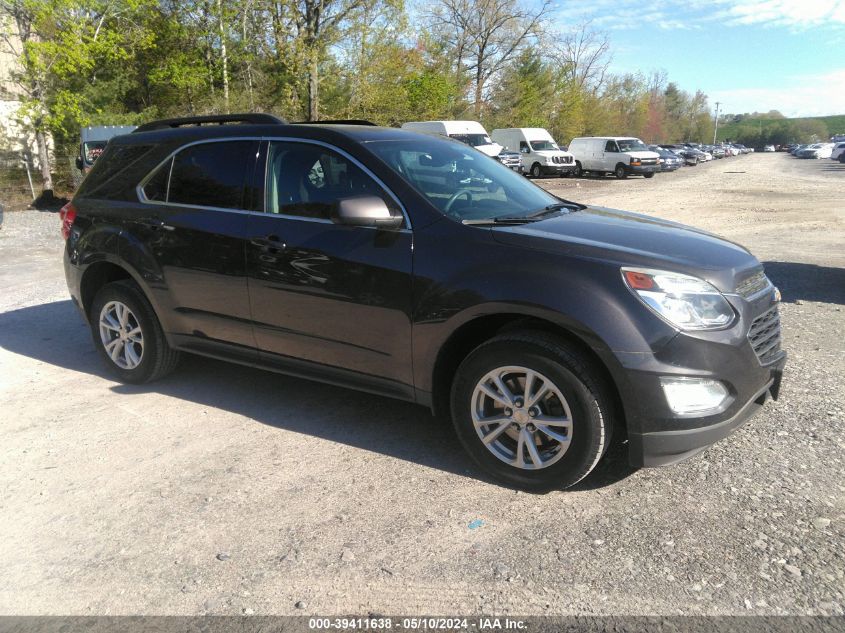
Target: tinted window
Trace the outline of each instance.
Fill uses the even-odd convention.
[[[198,144],[187,148],[175,156],[171,174],[168,202],[182,204],[237,209],[243,206],[243,193],[247,168],[252,165],[252,159],[255,153],[256,143],[251,141],[230,141]]]
[[[608,141],[606,144],[605,151],[608,152],[618,152],[618,150],[615,142],[613,141]]]
[[[377,196],[385,200],[389,207],[396,207],[395,203],[377,183],[353,163],[341,155],[321,146],[303,143],[287,142],[272,142],[270,146],[265,211],[272,213],[322,219],[330,219],[338,199],[360,196]]]
[[[172,162],[172,158],[158,168],[151,178],[147,182],[143,188],[144,196],[151,201],[166,201],[167,197],[167,189]]]
[[[81,197],[115,199],[133,199],[135,195],[135,188],[138,183],[139,173],[144,173],[155,164],[145,165],[147,155],[154,147],[146,145],[122,144],[110,143],[84,180],[76,195]],[[132,168],[137,164],[138,168]]]
[[[405,140],[371,142],[366,146],[425,197],[441,212],[458,220],[522,215],[537,211],[561,201],[494,159],[466,146],[446,140],[420,138]]]

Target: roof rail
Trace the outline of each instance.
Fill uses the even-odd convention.
[[[260,113],[245,113],[241,114],[196,116],[156,120],[139,126],[134,133],[156,130],[171,129],[186,126],[198,126],[210,124],[224,125],[229,124],[286,124],[285,120],[270,114]]]
[[[334,120],[304,121],[298,121],[293,124],[313,124],[317,125],[322,124],[338,124],[351,125],[372,126],[376,126],[378,125],[368,120],[356,119],[336,119]]]

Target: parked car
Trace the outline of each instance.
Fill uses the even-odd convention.
[[[768,153],[769,152],[775,152],[775,146],[770,144],[764,146],[763,151]]]
[[[417,132],[445,136],[457,140],[473,147],[491,157],[497,157],[503,148],[500,144],[493,142],[483,125],[476,121],[421,121],[419,122],[407,122],[402,124],[401,128]]]
[[[571,174],[575,168],[573,154],[561,150],[549,132],[542,128],[508,128],[506,129],[494,129],[491,135],[492,140],[509,150],[520,154],[524,171],[535,178],[545,175],[555,175],[562,176]]]
[[[725,158],[726,154],[725,149],[719,146],[708,146],[707,151],[712,155],[714,159],[720,159]]]
[[[796,154],[797,158],[808,159],[830,158],[833,148],[833,144],[829,143],[816,143],[807,146],[799,150]]]
[[[131,133],[137,126],[89,126],[81,129],[80,134],[80,153],[76,158],[76,167],[84,174],[90,170],[97,158],[101,155],[110,139],[116,136]]]
[[[836,143],[832,149],[830,158],[834,160],[838,160],[843,153],[845,153],[845,142]]]
[[[651,145],[648,147],[659,155],[659,162],[661,171],[674,171],[682,167],[684,163],[683,158],[669,150],[656,145]]]
[[[683,159],[685,164],[689,166],[696,166],[703,161],[703,154],[694,148],[683,145],[663,145],[662,147],[670,150]]]
[[[777,293],[754,256],[733,242],[662,219],[579,204],[558,198],[469,146],[444,138],[371,125],[287,124],[269,115],[247,114],[156,121],[112,140],[69,204],[60,212],[65,272],[70,295],[90,327],[94,344],[105,365],[123,382],[146,383],[173,371],[184,351],[413,401],[450,416],[461,443],[482,468],[507,484],[530,489],[571,486],[594,470],[614,437],[624,437],[629,460],[637,467],[670,464],[689,457],[733,431],[778,393],[786,355],[781,349]],[[311,423],[320,425],[319,403]]]
[[[574,157],[576,164],[575,175],[580,176],[584,171],[602,174],[609,173],[614,174],[619,180],[635,174],[650,178],[661,168],[658,163],[659,155],[649,149],[640,139],[629,137],[584,137],[573,139],[568,148]]]

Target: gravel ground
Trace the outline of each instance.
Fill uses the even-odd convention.
[[[468,614],[845,614],[845,384],[845,252],[844,168],[829,161],[799,161],[781,154],[761,154],[723,160],[652,179],[545,179],[541,184],[571,199],[641,211],[697,225],[746,244],[759,256],[784,294],[782,315],[789,358],[781,399],[728,438],[690,461],[672,467],[631,472],[617,457],[572,491],[531,496],[490,483],[468,464],[448,426],[412,405],[199,358],[189,359],[175,375],[143,388],[117,384],[104,371],[64,286],[58,217],[33,211],[7,213],[0,235],[0,581],[0,614],[337,614],[341,613]]]

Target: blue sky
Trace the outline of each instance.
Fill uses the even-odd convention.
[[[700,89],[708,95],[711,107],[718,101],[722,102],[721,111],[731,113],[778,110],[789,116],[815,116],[845,113],[845,0],[563,0],[556,11],[556,28],[562,31],[583,19],[592,19],[592,27],[606,33],[611,41],[613,56],[611,69],[617,72],[649,72],[662,69],[667,71],[669,79],[690,92]]]

